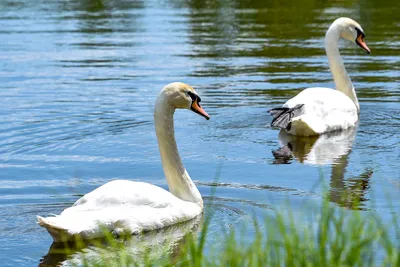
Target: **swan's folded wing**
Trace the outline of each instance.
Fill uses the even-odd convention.
[[[161,208],[173,205],[180,200],[170,193],[162,188],[151,184],[140,182],[136,182],[125,180],[114,180],[103,185],[82,197],[71,207],[63,211],[62,214],[66,214],[72,210],[85,210],[102,209],[110,207],[115,207],[121,205],[126,205],[131,207],[140,206],[147,206],[157,208]]]

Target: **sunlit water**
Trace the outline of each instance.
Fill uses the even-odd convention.
[[[176,137],[184,163],[205,199],[206,208],[215,212],[210,227],[211,233],[217,233],[226,227],[235,227],[251,219],[254,213],[259,217],[272,208],[283,207],[288,198],[294,211],[309,201],[319,203],[325,187],[329,192],[330,200],[342,206],[351,206],[351,203],[338,203],[340,194],[345,192],[362,201],[356,208],[364,210],[375,210],[385,218],[400,214],[399,136],[400,122],[400,57],[399,53],[400,1],[343,1],[336,3],[316,1],[293,1],[283,6],[281,1],[128,1],[48,1],[0,1],[0,102],[0,261],[2,266],[35,266],[47,252],[52,242],[47,232],[36,224],[36,215],[57,214],[87,192],[113,179],[127,179],[152,183],[166,188],[155,138],[152,114],[157,93],[165,84],[181,80],[194,86],[202,97],[204,107],[213,118],[209,121],[187,111],[179,111],[176,115]],[[357,91],[361,107],[360,125],[357,130],[316,140],[293,139],[268,126],[271,120],[266,111],[283,103],[306,87],[319,86],[334,87],[323,46],[323,38],[328,25],[338,16],[349,16],[360,22],[367,35],[366,40],[373,54],[367,55],[353,44],[343,43],[341,51]],[[290,158],[275,158],[273,153],[289,141],[294,152]],[[211,189],[216,188],[214,206],[210,205]]]

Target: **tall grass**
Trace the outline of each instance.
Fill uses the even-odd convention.
[[[129,242],[136,245],[135,250],[126,245],[126,240],[122,241],[109,236],[101,242],[88,244],[81,243],[81,248],[69,251],[75,258],[76,264],[82,266],[191,266],[195,267],[206,266],[400,266],[400,229],[397,217],[393,214],[393,219],[389,222],[384,222],[375,212],[351,211],[336,206],[324,199],[321,205],[308,206],[300,216],[289,209],[283,210],[276,210],[266,215],[263,221],[254,220],[254,225],[248,226],[256,230],[253,238],[249,241],[244,232],[233,230],[225,231],[219,238],[218,245],[208,245],[206,253],[206,246],[212,214],[206,215],[200,223],[201,229],[197,230],[191,226],[178,226],[171,231],[163,231],[156,233],[149,233],[154,237],[128,237]],[[181,231],[180,236],[173,232],[185,227],[187,231]],[[143,245],[143,240],[154,240],[149,244]],[[198,221],[192,225],[199,225]],[[79,260],[76,259],[79,253]]]
[[[322,206],[307,209],[303,221],[291,211],[275,211],[266,217],[262,224],[255,222],[256,234],[251,242],[241,242],[243,237],[238,235],[233,229],[224,238],[223,247],[218,249],[216,253],[209,255],[204,255],[203,248],[196,239],[191,239],[188,247],[183,247],[176,266],[400,266],[400,245],[398,221],[396,217],[388,224],[383,223],[380,217],[375,214],[341,209],[324,200]],[[200,241],[206,235],[207,229],[202,229]]]

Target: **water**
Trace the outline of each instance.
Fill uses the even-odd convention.
[[[294,211],[308,201],[318,202],[322,198],[323,185],[327,186],[331,201],[347,207],[349,203],[338,203],[339,193],[348,192],[356,199],[362,199],[356,209],[377,211],[384,218],[400,214],[399,138],[400,114],[400,57],[398,53],[400,18],[400,5],[398,1],[327,2],[315,1],[291,1],[285,5],[278,1],[50,1],[6,1],[0,2],[0,83],[0,240],[0,261],[3,266],[36,266],[49,249],[52,240],[45,230],[36,224],[36,215],[44,216],[62,211],[85,193],[110,180],[119,178],[153,183],[166,188],[155,138],[152,114],[157,93],[166,83],[182,81],[194,86],[202,97],[204,108],[213,118],[209,121],[187,111],[179,111],[176,115],[176,137],[183,161],[206,201],[210,203],[211,190],[216,184],[215,205],[206,207],[215,211],[210,231],[218,234],[222,225],[235,227],[242,222],[250,221],[253,213],[260,217],[271,208],[278,208],[289,199]],[[338,16],[349,16],[360,22],[366,33],[366,40],[373,53],[369,56],[353,44],[343,43],[341,50],[348,71],[356,87],[361,107],[360,124],[357,131],[317,140],[293,140],[268,127],[271,119],[265,110],[280,105],[306,87],[319,86],[334,87],[323,47],[323,37],[329,24]],[[295,152],[291,159],[276,159],[271,153],[290,141]]]

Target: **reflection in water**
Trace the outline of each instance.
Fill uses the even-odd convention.
[[[356,133],[356,129],[355,128],[345,131],[329,133],[319,136],[306,137],[289,135],[284,131],[280,131],[278,138],[279,138],[280,143],[283,147],[280,149],[291,153],[299,162],[312,165],[324,165],[337,164],[343,156],[349,154],[355,138]],[[287,150],[286,146],[291,149]]]
[[[185,241],[185,236],[190,233],[196,233],[203,220],[203,216],[201,215],[190,221],[140,235],[134,236],[130,236],[125,239],[120,238],[116,240],[111,240],[113,245],[108,241],[102,239],[73,243],[53,243],[50,247],[47,255],[42,258],[39,264],[41,267],[65,265],[81,266],[84,261],[88,261],[92,264],[98,264],[108,262],[118,262],[117,258],[126,253],[133,259],[138,262],[142,262],[145,257],[151,258],[161,262],[164,259],[173,259],[177,257],[181,247]]]
[[[366,194],[369,188],[369,179],[373,172],[369,169],[365,170],[362,174],[357,177],[349,179],[345,179],[345,174],[348,163],[348,159],[356,134],[356,128],[345,131],[330,133],[319,136],[307,137],[303,137],[290,135],[283,131],[279,132],[279,141],[282,146],[280,149],[271,151],[275,158],[274,164],[288,164],[293,157],[303,164],[318,165],[332,165],[330,182],[329,197],[330,201],[337,203],[341,206],[353,209],[362,209],[363,202],[367,201]]]
[[[372,176],[373,172],[371,169],[367,169],[362,173],[359,176],[348,179],[345,180],[344,176],[345,172],[345,168],[348,164],[348,159],[347,155],[340,159],[341,162],[337,164],[332,166],[332,173],[330,183],[329,197],[330,201],[334,202],[338,204],[343,207],[351,209],[357,209],[362,210],[365,202],[369,200],[366,195],[370,188],[369,182],[369,178]]]

